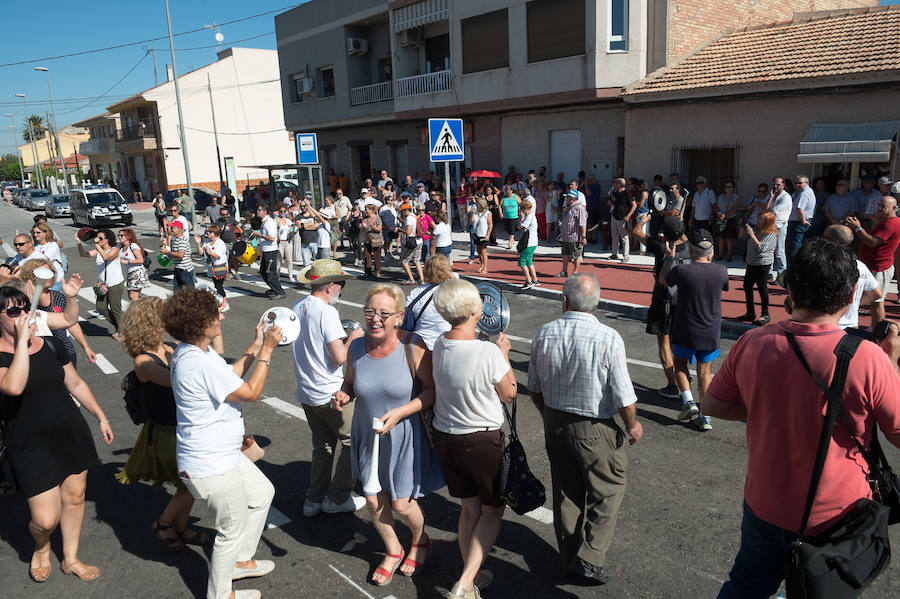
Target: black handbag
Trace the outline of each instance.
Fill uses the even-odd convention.
[[[514,398],[512,406],[512,416],[504,404],[503,408],[510,427],[510,436],[502,457],[499,479],[499,496],[515,513],[523,515],[543,505],[546,501],[545,487],[533,474],[528,466],[524,448],[519,440],[516,429],[516,401]]]
[[[409,250],[415,250],[418,244],[417,243],[416,238],[411,236],[407,236],[405,242],[405,248]]]
[[[530,231],[527,229],[523,231],[523,232],[517,244],[516,248],[518,253],[521,254],[526,250],[528,246],[529,236]]]
[[[798,539],[791,546],[785,560],[785,579],[788,598],[810,598],[849,599],[857,597],[890,563],[890,545],[888,531],[890,508],[879,502],[863,498],[835,525],[815,537],[806,537],[805,533],[834,429],[838,414],[870,467],[870,478],[875,476],[872,456],[853,434],[841,401],[849,365],[862,339],[848,335],[843,337],[836,348],[837,362],[831,384],[827,386],[810,368],[793,335],[787,332],[788,340],[801,363],[825,394],[827,407]]]

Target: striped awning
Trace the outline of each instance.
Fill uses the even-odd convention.
[[[449,18],[448,0],[424,0],[393,10],[394,32],[398,33],[432,23],[448,20]]]
[[[800,144],[800,151],[797,157],[798,163],[890,162],[892,145],[900,127],[900,121],[882,121],[880,122],[854,123],[814,123]]]

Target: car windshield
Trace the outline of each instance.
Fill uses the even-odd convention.
[[[31,197],[45,197],[50,195],[50,192],[45,190],[36,190],[31,192]]]
[[[87,197],[91,205],[100,205],[121,203],[124,201],[117,192],[102,192],[98,193],[88,194]]]
[[[68,203],[69,199],[70,198],[66,195],[54,195],[52,199],[53,203]]]

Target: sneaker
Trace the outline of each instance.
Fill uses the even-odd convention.
[[[234,590],[234,599],[261,599],[262,596],[260,590],[243,589],[245,590]]]
[[[230,310],[230,306],[228,302],[227,303],[227,299],[223,298],[219,305],[219,308],[218,308],[220,312],[226,312],[226,311]]]
[[[692,421],[692,424],[700,431],[704,432],[712,430],[711,421],[709,416],[700,415]]]
[[[323,506],[323,502],[316,502],[309,499],[305,499],[302,509],[303,516],[308,518],[313,517],[317,515],[322,512]]]
[[[621,258],[615,252],[608,257],[608,260],[618,260]]]
[[[529,282],[522,284],[521,289],[524,290],[531,289],[534,285],[533,283]]]
[[[232,580],[239,580],[247,578],[254,578],[266,575],[272,572],[275,568],[274,562],[269,560],[255,560],[256,566],[255,568],[243,568],[235,566],[233,570]]]
[[[329,514],[342,513],[352,513],[364,507],[366,503],[365,497],[351,495],[346,501],[340,504],[337,504],[327,496],[322,503],[322,511]]]
[[[236,272],[234,273],[232,278],[237,281],[241,281],[242,280],[240,274]]]
[[[630,261],[630,257],[628,255],[624,255],[621,259],[621,260],[622,263],[626,263]]]
[[[693,401],[689,403],[683,404],[683,408],[678,417],[678,421],[688,421],[696,417],[700,414],[699,408],[697,406]]]
[[[556,278],[565,278],[569,275],[565,272],[560,272],[555,275]]]
[[[737,320],[745,322],[751,322],[756,319],[756,316],[754,312],[749,312],[737,317]]]
[[[532,286],[535,287],[539,286],[541,285],[540,281],[534,281]]]
[[[677,385],[668,385],[658,390],[658,394],[663,397],[670,399],[676,399],[680,398],[680,392]]]

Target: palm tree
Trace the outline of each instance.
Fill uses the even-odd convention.
[[[29,122],[32,130],[34,130],[35,140],[40,140],[45,136],[46,128],[43,117],[33,114],[24,121],[23,131],[22,135],[24,140],[27,142],[31,142],[31,132],[29,129]]]

